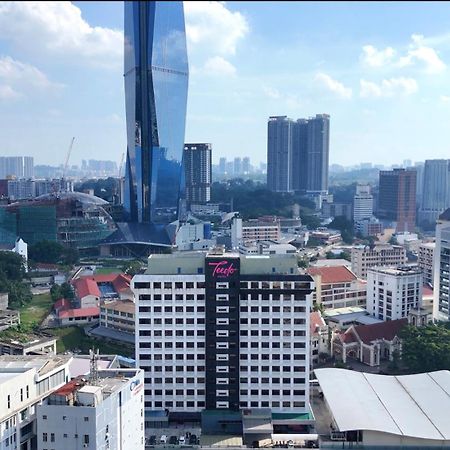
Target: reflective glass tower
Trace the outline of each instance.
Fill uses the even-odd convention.
[[[125,46],[124,69],[127,134],[127,151],[124,196],[124,208],[128,222],[148,223],[169,222],[182,206],[184,194],[184,179],[182,166],[188,82],[188,67],[184,15],[182,2],[146,1],[125,2]]]

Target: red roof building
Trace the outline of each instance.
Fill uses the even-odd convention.
[[[313,294],[313,303],[322,304],[325,309],[332,309],[355,306],[366,307],[366,283],[358,279],[356,275],[346,266],[322,266],[320,267],[311,267],[307,269],[307,273],[313,277],[316,288],[315,294]]]
[[[61,326],[67,325],[82,324],[98,321],[100,313],[100,307],[90,307],[88,308],[79,308],[63,310],[58,313],[58,318]]]
[[[340,359],[345,363],[350,359],[354,359],[371,366],[378,366],[382,359],[392,360],[394,351],[401,352],[401,341],[399,337],[400,332],[408,323],[408,319],[402,319],[366,325],[351,326],[343,333],[337,333],[333,340],[333,352],[334,356]]]

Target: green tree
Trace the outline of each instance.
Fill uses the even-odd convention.
[[[32,300],[32,294],[30,290],[29,286],[22,282],[14,281],[10,281],[7,286],[7,291],[9,295],[9,307],[13,309],[18,309],[28,303]]]
[[[142,264],[139,260],[135,260],[129,262],[122,267],[122,272],[131,276],[133,276],[140,273],[142,269]]]
[[[401,359],[403,363],[412,373],[425,372],[440,370],[450,370],[450,330],[443,325],[429,325],[424,327],[418,327],[408,326],[404,328],[400,334],[402,341],[402,354]]]
[[[354,237],[354,231],[352,222],[348,220],[345,216],[336,216],[333,220],[327,227],[331,229],[338,230],[340,231],[342,238],[345,243],[353,243]]]
[[[23,258],[19,255],[15,253],[7,251],[0,251],[0,273],[3,273],[6,280],[11,281],[20,281],[24,278],[25,272],[24,266],[24,262]]]
[[[62,252],[61,259],[62,264],[71,266],[79,263],[79,257],[80,256],[78,250],[75,248],[63,248]]]
[[[29,258],[34,261],[42,263],[49,263],[56,264],[59,262],[64,249],[62,245],[57,242],[44,240],[31,245],[28,249],[29,254]]]

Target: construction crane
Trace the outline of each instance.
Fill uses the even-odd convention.
[[[70,144],[66,157],[65,164],[63,170],[62,178],[64,181],[67,170],[69,161],[73,146],[75,138],[76,137],[73,137]]]

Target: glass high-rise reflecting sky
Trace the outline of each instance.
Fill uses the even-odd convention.
[[[127,134],[127,151],[124,198],[124,206],[128,221],[144,223],[169,222],[180,206],[180,198],[184,198],[184,180],[182,166],[188,82],[188,67],[184,15],[182,2],[134,2],[125,2],[125,64],[124,68]]]

